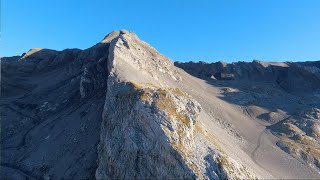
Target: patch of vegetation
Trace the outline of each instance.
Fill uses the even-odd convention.
[[[186,93],[177,88],[160,88],[154,85],[150,84],[141,84],[134,82],[130,82],[127,84],[131,87],[129,92],[121,93],[123,97],[130,96],[137,96],[138,99],[144,102],[151,104],[156,107],[161,111],[165,113],[169,121],[172,121],[175,125],[175,129],[178,137],[177,141],[171,142],[174,149],[183,157],[187,164],[189,168],[193,170],[196,174],[201,175],[200,169],[193,163],[188,160],[189,149],[185,146],[188,141],[186,133],[191,126],[191,120],[189,119],[185,110],[178,110],[175,98],[177,97],[182,98],[190,98],[190,96]]]
[[[127,83],[132,87],[134,91],[126,94],[129,96],[138,94],[140,99],[145,102],[149,102],[153,100],[154,104],[161,110],[165,112],[167,116],[179,121],[180,122],[185,126],[190,127],[190,121],[187,117],[185,111],[182,111],[178,112],[178,110],[174,101],[173,96],[182,97],[189,97],[187,93],[184,92],[177,88],[170,88],[166,89],[162,88],[158,88],[157,86],[150,84],[146,84],[144,85],[134,82]],[[153,97],[151,96],[156,97],[155,99],[150,99]]]
[[[284,137],[282,137],[282,140],[287,147],[290,153],[294,154],[295,155],[301,156],[301,153],[303,153],[307,155],[312,156],[315,160],[320,161],[320,147],[318,143],[313,140],[309,137],[304,135],[305,136],[299,136],[297,141],[290,138]]]
[[[320,124],[316,123],[314,123],[311,128],[311,136],[315,137],[316,138],[320,138]]]
[[[211,134],[204,129],[203,125],[199,122],[195,124],[195,132],[202,134],[209,143],[210,141],[211,145],[212,145],[217,149],[222,152],[223,152],[223,151],[220,145],[219,144],[218,140]]]
[[[311,163],[315,165],[316,167],[320,169],[318,162],[320,162],[320,145],[316,140],[309,136],[303,131],[298,127],[290,122],[285,122],[281,124],[276,128],[275,128],[271,130],[276,130],[276,132],[279,136],[281,140],[281,142],[285,145],[282,148],[297,159],[301,159],[309,164]]]
[[[158,95],[158,99],[155,100],[155,104],[158,108],[162,110],[166,113],[168,117],[172,117],[180,122],[184,125],[188,127],[190,127],[190,120],[187,118],[186,113],[187,112],[183,111],[178,112],[176,105],[174,101],[167,90],[161,89],[160,89],[155,93]],[[172,91],[170,92],[174,93],[176,92]],[[180,95],[175,94],[174,95],[178,96]]]

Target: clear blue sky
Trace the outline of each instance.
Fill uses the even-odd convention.
[[[113,30],[124,28],[134,32],[142,39],[173,60],[187,61],[192,60],[219,61],[217,60],[232,61],[259,59],[270,61],[287,61],[320,60],[320,0],[199,0],[118,0],[33,0],[1,0],[1,56],[19,55],[34,47],[41,47],[60,50],[67,48],[76,48],[85,49],[100,41],[105,35]]]

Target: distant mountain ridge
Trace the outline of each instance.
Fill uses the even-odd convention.
[[[217,62],[213,63],[199,62],[188,62],[184,63],[180,62],[175,62],[175,66],[179,67],[183,69],[192,75],[202,79],[211,79],[209,78],[223,79],[220,74],[227,74],[232,75],[232,79],[244,79],[256,81],[271,81],[275,82],[279,85],[285,90],[289,92],[301,92],[312,91],[316,90],[320,88],[320,61],[296,62],[266,62],[255,60],[252,62],[239,62],[231,63]],[[295,86],[299,83],[299,87]]]

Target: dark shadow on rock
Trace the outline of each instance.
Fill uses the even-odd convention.
[[[108,74],[107,61],[109,50],[109,43],[100,43],[86,50],[68,49],[61,51],[42,49],[19,56],[1,59],[1,75],[2,80],[1,88],[2,94],[0,102],[1,112],[1,177],[5,179],[14,179],[18,177],[41,179],[45,178],[56,179],[94,179],[97,165],[97,147],[100,137],[101,116],[106,95]]]

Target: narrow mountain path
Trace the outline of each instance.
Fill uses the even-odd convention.
[[[1,108],[2,106],[9,109],[14,112],[18,114],[22,117],[28,118],[31,119],[36,122],[41,122],[41,120],[38,116],[35,118],[29,115],[24,113],[21,111],[16,109],[11,106],[9,105],[11,104],[3,104],[5,105],[0,105]],[[1,150],[9,150],[15,148],[19,148],[25,145],[25,140],[24,138],[27,133],[35,127],[33,126],[30,128],[29,128],[23,136],[23,138],[21,139],[19,144],[15,146],[3,147],[2,145]]]
[[[249,117],[251,119],[258,123],[259,125],[263,126],[263,128],[261,132],[259,133],[257,143],[256,141],[256,146],[252,152],[251,152],[250,156],[251,158],[254,162],[256,164],[262,168],[265,169],[258,161],[256,155],[256,154],[259,149],[260,148],[263,136],[265,133],[267,129],[266,130],[266,125],[259,121],[260,120],[252,116],[252,114],[251,114],[246,106],[243,106],[244,111]]]
[[[256,155],[256,153],[260,147],[261,146],[261,142],[263,135],[266,131],[266,129],[265,129],[259,134],[257,143],[255,149],[252,151],[251,156],[252,160],[258,165],[261,167],[261,166],[258,162],[255,155]]]

